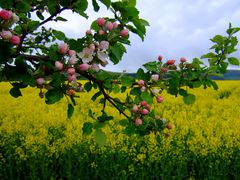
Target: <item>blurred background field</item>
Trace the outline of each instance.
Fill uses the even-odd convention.
[[[4,83],[0,83],[0,179],[100,179],[200,179],[222,179],[240,179],[240,101],[240,81],[231,81],[217,81],[219,87],[218,91],[200,88],[192,90],[197,98],[194,105],[185,105],[181,97],[175,97],[164,93],[165,101],[161,104],[154,104],[160,117],[164,117],[174,125],[169,137],[165,137],[164,133],[157,135],[152,133],[144,137],[134,135],[129,137],[122,132],[123,128],[116,121],[123,119],[110,105],[107,110],[115,119],[103,128],[107,136],[107,143],[103,146],[98,146],[92,136],[82,136],[82,127],[84,122],[93,121],[88,115],[89,108],[97,114],[101,111],[101,103],[91,101],[91,93],[82,92],[77,102],[74,115],[71,119],[67,119],[67,99],[53,105],[46,105],[43,99],[37,98],[39,90],[35,88],[27,88],[22,91],[23,96],[16,99],[10,96],[9,92],[11,85]],[[120,97],[125,95],[116,95]]]

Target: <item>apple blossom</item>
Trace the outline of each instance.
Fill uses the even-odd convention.
[[[98,64],[92,64],[90,68],[92,70],[96,72],[98,72],[100,69]]]
[[[93,59],[93,50],[88,47],[87,47],[82,50],[83,51],[77,54],[82,60],[82,62],[86,64],[87,63],[91,62]]]
[[[170,65],[174,65],[175,61],[174,59],[171,59],[167,61],[167,64]]]
[[[153,74],[151,77],[152,81],[156,81],[155,82],[159,80],[159,75],[157,74]]]
[[[43,86],[41,85],[45,84],[45,82],[46,82],[44,78],[38,78],[36,81],[38,85]]]
[[[144,82],[145,84],[144,80],[140,80],[137,82],[139,87],[140,87],[144,86]]]
[[[152,91],[153,95],[157,95],[159,92],[159,90],[155,88],[153,88]]]
[[[186,58],[182,57],[181,59],[180,57],[180,62],[183,63],[187,61]]]
[[[19,45],[20,43],[20,38],[18,36],[14,35],[13,34],[10,40],[10,42],[14,45]]]
[[[74,75],[76,72],[74,68],[69,68],[68,67],[67,72],[69,75]]]
[[[89,46],[89,48],[93,51],[95,51],[96,47],[95,48],[95,44],[91,43]]]
[[[140,90],[141,92],[145,92],[146,91],[146,87],[144,86],[142,86]]]
[[[124,29],[120,31],[120,36],[125,37],[127,37],[129,33],[129,30],[128,29]]]
[[[101,60],[101,61],[106,63],[108,59],[108,55],[104,52],[100,51],[97,51],[97,58],[98,56],[99,60]]]
[[[56,61],[55,64],[56,69],[59,70],[63,70],[64,66],[60,61]]]
[[[10,31],[6,31],[4,30],[0,32],[0,35],[3,39],[7,40],[11,39],[13,35],[12,34]]]
[[[166,128],[168,129],[172,129],[172,125],[170,124],[171,123],[167,124]]]
[[[98,46],[99,49],[102,50],[107,50],[109,47],[109,42],[107,41],[101,41]]]
[[[159,55],[158,58],[159,61],[162,61],[163,60],[163,56]]]
[[[111,31],[113,28],[113,24],[111,22],[107,22],[105,26],[107,30]]]
[[[0,18],[2,18],[4,20],[9,20],[12,16],[12,12],[4,9],[0,11]]]
[[[103,26],[105,23],[105,19],[103,18],[98,18],[97,21],[96,21],[99,26]]]
[[[158,103],[162,103],[164,100],[163,96],[157,96],[156,98]]]
[[[76,56],[76,51],[74,50],[69,50],[68,53],[69,56]]]
[[[137,113],[138,111],[138,106],[135,104],[134,104],[132,109],[133,113]]]
[[[88,70],[90,67],[90,65],[86,64],[80,64],[79,68],[81,72],[82,71],[83,72]]]
[[[61,54],[66,54],[67,53],[69,49],[68,44],[64,43],[60,43],[58,46],[58,49]]]
[[[75,56],[71,56],[69,60],[68,61],[69,64],[72,65],[76,64],[78,60],[79,59]]]
[[[145,106],[148,111],[150,111],[151,107],[148,103],[146,106]]]
[[[138,117],[135,121],[135,124],[138,125],[142,125],[142,120],[139,118]]]
[[[147,109],[142,109],[141,113],[142,115],[146,115],[150,113],[149,112]]]
[[[69,89],[68,94],[71,96],[73,96],[75,93],[76,92],[72,89]]]

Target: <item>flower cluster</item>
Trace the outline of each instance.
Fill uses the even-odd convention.
[[[149,114],[150,110],[151,110],[151,106],[145,101],[140,102],[137,106],[137,104],[134,104],[132,108],[132,113],[133,111],[135,118],[136,116],[135,123],[137,125],[142,125],[143,121],[142,123],[142,117]]]
[[[0,12],[0,37],[4,40],[8,41],[12,44],[15,45],[19,45],[20,43],[20,37],[14,34],[13,30],[11,30],[11,26],[19,22],[19,18],[16,14],[11,11],[3,9]]]

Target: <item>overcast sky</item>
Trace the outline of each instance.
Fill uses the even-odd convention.
[[[144,42],[137,36],[133,34],[130,34],[131,46],[127,46],[127,54],[124,55],[122,61],[116,65],[109,64],[106,69],[108,70],[120,72],[124,70],[128,72],[136,72],[141,65],[147,62],[157,59],[158,55],[162,55],[165,60],[172,58],[177,60],[182,57],[186,57],[190,61],[195,57],[199,58],[202,54],[207,53],[209,48],[212,44],[209,39],[218,34],[224,34],[229,25],[229,21],[234,26],[240,26],[240,0],[137,0],[137,7],[140,12],[140,17],[144,18],[150,23],[150,27],[147,27],[147,34]],[[68,18],[69,22],[49,24],[48,25],[56,29],[64,31],[67,36],[73,38],[82,37],[89,28],[92,21],[99,17],[109,16],[112,17],[112,14],[103,6],[99,13],[94,13],[90,5],[87,11],[90,19],[86,20],[70,12],[63,13],[63,17]],[[240,58],[240,52],[238,52],[234,55]],[[239,32],[238,37],[240,37]]]

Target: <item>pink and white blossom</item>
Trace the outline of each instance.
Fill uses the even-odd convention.
[[[4,39],[6,40],[10,40],[12,37],[12,33],[10,31],[6,31],[4,30],[0,32],[0,36]]]
[[[167,64],[170,65],[174,65],[175,61],[174,59],[171,59],[167,61]]]
[[[113,23],[113,28],[116,28],[114,29],[118,28],[118,25],[120,25],[116,22]]]
[[[98,72],[100,69],[99,65],[97,64],[92,64],[90,68],[92,71]]]
[[[155,88],[153,88],[152,91],[153,95],[157,95],[159,92],[159,90]]]
[[[98,46],[99,49],[102,50],[107,50],[109,47],[109,42],[107,41],[101,41]]]
[[[111,22],[107,22],[105,26],[107,30],[111,31],[113,28],[113,24]]]
[[[74,75],[76,73],[75,68],[69,68],[68,67],[67,72],[69,75]]]
[[[105,19],[103,18],[98,18],[97,21],[96,21],[99,26],[103,26],[105,23]]]
[[[139,87],[145,86],[143,85],[145,84],[144,80],[140,80],[137,82]]]
[[[120,36],[125,37],[127,37],[129,34],[129,30],[128,29],[124,29],[120,31]]]
[[[135,104],[134,104],[132,109],[133,113],[137,113],[138,111],[138,106]]]
[[[69,56],[76,56],[76,51],[74,50],[69,50],[68,53]]]
[[[71,56],[69,60],[68,61],[69,64],[72,65],[76,64],[79,59],[75,56]]]
[[[109,57],[108,56],[105,52],[99,51],[97,51],[97,56],[99,59],[100,60],[103,62],[106,62],[107,61]]]
[[[181,63],[183,63],[187,61],[187,59],[183,57],[181,57],[180,60]]]
[[[162,103],[164,101],[164,97],[162,96],[157,96],[156,98],[158,103]]]
[[[159,75],[157,74],[153,74],[151,77],[152,81],[156,81],[155,82],[159,80]]]
[[[16,23],[18,23],[20,19],[19,18],[15,13],[12,13],[13,22]]]
[[[82,62],[86,64],[92,61],[93,59],[93,50],[88,47],[87,47],[82,50],[83,51],[77,54],[82,60]]]
[[[70,73],[67,77],[68,81],[75,81],[76,79],[76,75],[74,74],[71,75]]]
[[[150,113],[149,112],[148,110],[144,108],[145,109],[142,109],[141,113],[142,115],[146,115]]]

